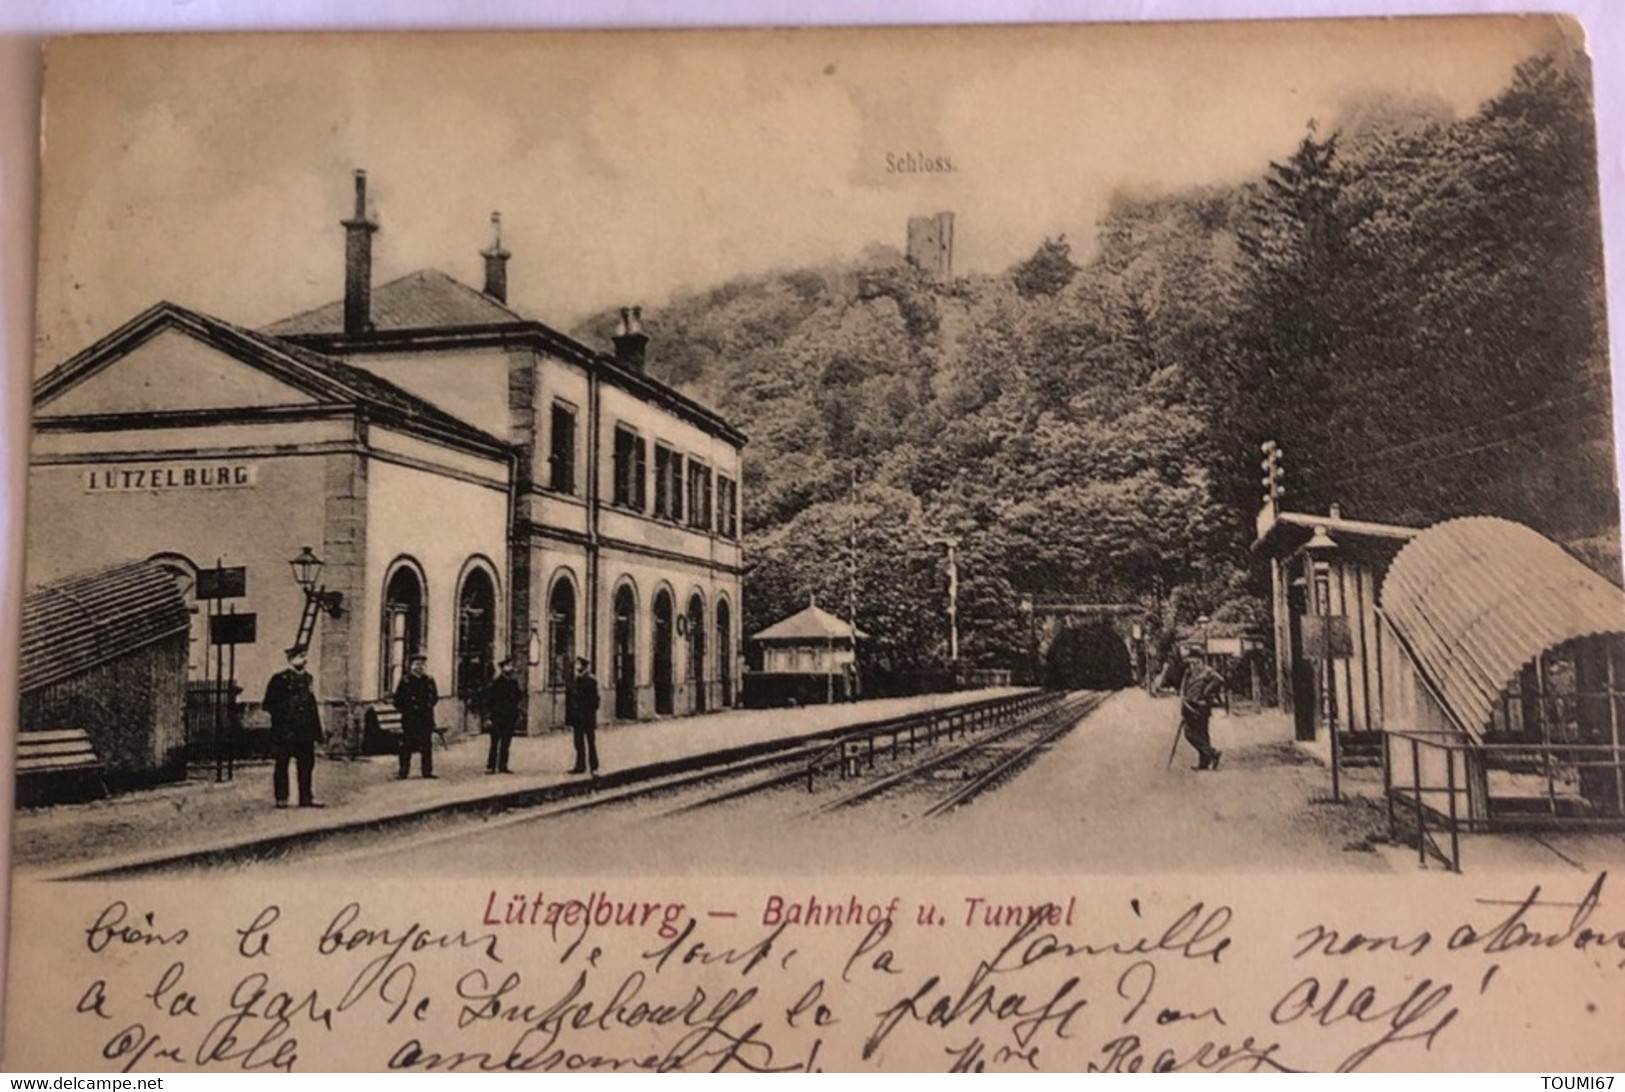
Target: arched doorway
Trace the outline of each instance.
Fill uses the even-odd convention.
[[[548,686],[555,690],[565,690],[573,676],[573,665],[576,654],[576,591],[573,582],[567,577],[562,575],[556,578],[548,600],[547,630],[548,634]]]
[[[693,696],[692,703],[693,712],[702,713],[707,710],[708,702],[705,665],[707,638],[706,613],[704,599],[698,592],[691,596],[687,611],[687,627],[689,679]]]
[[[673,633],[674,623],[672,596],[668,590],[662,589],[656,593],[653,604],[653,681],[655,713],[659,715],[670,715],[674,710]]]
[[[465,702],[478,697],[493,676],[496,629],[496,597],[494,581],[483,567],[474,567],[467,571],[458,594],[457,627],[453,685],[455,694]]]
[[[636,628],[637,604],[635,592],[630,584],[622,584],[616,591],[614,600],[613,651],[613,679],[615,695],[615,717],[621,720],[636,719],[638,714],[637,687]]]
[[[381,687],[384,694],[392,694],[406,667],[407,657],[423,648],[426,631],[426,613],[423,580],[414,563],[403,560],[397,564],[386,581],[382,617],[383,646],[381,660]]]
[[[724,599],[718,602],[716,610],[716,655],[718,668],[717,672],[720,689],[720,699],[722,707],[727,708],[733,706],[733,647],[731,637],[731,612],[728,601]]]

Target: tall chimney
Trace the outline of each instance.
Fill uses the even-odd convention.
[[[484,294],[501,303],[506,303],[507,288],[506,265],[511,253],[502,247],[501,236],[501,215],[499,211],[492,211],[491,222],[493,226],[493,242],[490,248],[480,251],[484,261],[485,277]]]
[[[358,168],[354,173],[355,205],[353,218],[341,222],[346,231],[345,289],[344,306],[344,332],[348,335],[365,334],[370,328],[371,246],[372,236],[378,229],[378,223],[368,218],[366,203],[366,172]]]
[[[643,331],[641,319],[641,307],[621,308],[620,319],[613,341],[617,361],[628,370],[642,374],[645,366],[646,349],[649,339]]]

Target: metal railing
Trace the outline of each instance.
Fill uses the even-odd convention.
[[[962,704],[923,710],[856,727],[854,731],[831,743],[808,759],[806,770],[808,792],[813,791],[819,774],[828,769],[838,770],[841,780],[856,776],[863,766],[873,769],[878,755],[897,756],[905,745],[912,754],[921,743],[928,745],[1018,718],[1042,706],[1060,701],[1065,695],[1058,691],[1028,691],[1014,695],[1005,695]]]
[[[1405,814],[1415,822],[1419,863],[1425,865],[1430,852],[1455,872],[1461,869],[1460,835],[1466,833],[1625,826],[1625,748],[1605,744],[1497,742],[1479,743],[1456,731],[1390,731],[1383,734],[1384,785],[1390,835],[1397,840],[1400,816]],[[1434,835],[1448,836],[1448,853]]]

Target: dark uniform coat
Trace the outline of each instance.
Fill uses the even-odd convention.
[[[492,732],[512,734],[516,729],[520,720],[523,695],[518,679],[500,673],[486,688],[483,697],[486,712]]]
[[[273,738],[291,743],[319,742],[324,738],[317,701],[313,691],[311,675],[307,672],[290,667],[271,677],[263,703],[264,708],[270,715]]]
[[[427,738],[435,727],[434,708],[439,698],[437,686],[433,678],[427,674],[417,675],[408,672],[398,685],[393,697],[393,703],[402,716],[402,734],[409,739]]]

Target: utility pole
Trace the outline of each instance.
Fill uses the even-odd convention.
[[[947,610],[950,641],[949,648],[951,661],[956,667],[959,659],[959,647],[957,617],[957,602],[959,577],[957,559],[957,550],[960,544],[959,540],[950,538],[933,539],[933,544],[947,547],[948,593],[948,606]]]
[[[850,691],[846,696],[849,701],[856,700],[858,687],[857,631],[856,622],[858,558],[857,515],[857,494],[858,474],[855,466],[850,469],[849,570],[849,593],[848,616],[849,638],[852,656],[852,669],[850,677]]]

